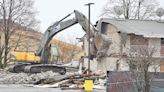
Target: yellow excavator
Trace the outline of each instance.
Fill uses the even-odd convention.
[[[40,56],[38,56],[34,53],[36,52],[30,51],[11,51],[10,54],[10,61],[7,63],[10,65],[14,64],[27,63],[34,63],[32,64],[40,63]],[[55,47],[51,47],[50,50],[50,55],[49,60],[50,58],[49,62],[50,60],[50,64],[57,64],[58,59],[59,55],[58,48],[54,46]]]
[[[11,56],[9,60],[17,62],[14,65],[10,66],[9,71],[12,72],[18,73],[19,72],[34,73],[38,73],[44,71],[50,71],[59,72],[60,74],[64,74],[66,73],[66,69],[64,66],[53,64],[50,63],[52,57],[49,57],[53,55],[51,52],[51,45],[49,45],[49,43],[54,36],[58,33],[69,27],[74,25],[78,23],[79,24],[81,25],[83,29],[86,33],[88,35],[88,33],[89,33],[90,37],[97,37],[97,39],[103,40],[107,40],[102,38],[106,37],[107,39],[107,36],[102,34],[101,33],[102,28],[101,24],[103,24],[102,21],[98,21],[96,26],[95,26],[91,24],[89,25],[88,19],[87,19],[85,15],[76,10],[73,10],[75,11],[71,13],[67,15],[67,16],[56,22],[50,26],[48,28],[44,33],[41,39],[41,41],[38,49],[35,53],[33,52],[19,52],[17,51],[11,52]],[[92,51],[97,51],[96,47],[94,43],[94,42],[89,45],[95,49]],[[73,14],[75,14],[75,17],[71,19],[65,20],[68,17],[72,15]],[[95,55],[96,53],[91,51],[91,55]],[[88,32],[89,26],[90,26],[90,33]],[[104,44],[110,44],[108,43],[101,43]],[[22,62],[24,63],[19,63]],[[110,40],[109,42],[111,42]]]
[[[10,64],[22,63],[20,62],[25,63],[29,63],[27,62],[34,63],[39,63],[40,59],[40,57],[35,55],[35,53],[33,52],[19,51],[11,51],[10,54],[10,61],[7,63]]]

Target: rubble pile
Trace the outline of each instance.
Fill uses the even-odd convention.
[[[34,74],[22,73],[11,73],[5,70],[0,70],[0,84],[32,84],[42,79],[48,78],[46,79],[48,79],[52,78],[57,75],[60,75],[51,71]]]
[[[99,89],[103,89],[104,91],[105,87],[106,75],[100,71],[99,71],[92,73],[86,74],[86,72],[81,73],[83,74],[75,73],[71,73],[71,72],[64,74],[66,75],[61,75],[57,73],[55,73],[51,71],[44,72],[35,74],[23,73],[11,73],[5,70],[0,70],[0,84],[33,84],[32,88],[33,87],[51,88],[61,88],[62,90],[73,89],[84,89],[85,84],[85,80],[93,80],[93,88]]]
[[[52,81],[47,81],[47,79],[43,80],[38,82],[36,86],[35,84],[34,87],[49,88],[61,88],[62,90],[75,89],[84,89],[85,85],[85,80],[93,80],[93,88],[96,89],[104,90],[107,88],[105,87],[106,81],[106,75],[104,73],[100,73],[100,71],[97,72],[89,74],[84,74],[86,73],[80,74],[74,74],[68,75],[64,77],[59,79],[60,80],[55,81],[51,80]]]

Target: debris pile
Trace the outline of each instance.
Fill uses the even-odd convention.
[[[1,72],[0,77],[0,84],[31,84],[35,83],[40,80],[43,79],[48,78],[46,79],[50,79],[57,75],[60,75],[51,71],[34,74],[22,73],[11,73],[7,71],[3,70],[0,70],[0,74]]]
[[[82,74],[69,72],[64,75],[61,75],[57,73],[55,73],[51,71],[44,72],[35,74],[23,73],[11,73],[5,70],[0,70],[0,84],[33,84],[32,88],[33,87],[51,88],[61,88],[62,90],[75,89],[83,89],[85,85],[85,80],[90,79],[88,80],[93,80],[93,88],[97,89],[101,89],[105,90],[106,76],[105,74],[100,71],[97,71],[93,73],[92,72],[88,74],[87,73],[85,70]]]
[[[50,79],[52,80],[50,82],[49,79],[44,79],[43,81],[43,79],[35,83],[36,84],[38,85],[34,85],[34,87],[49,88],[61,88],[62,90],[75,89],[83,89],[85,85],[84,81],[90,79],[88,80],[93,80],[93,88],[103,90],[107,89],[106,88],[105,86],[106,82],[106,76],[105,74],[100,72],[101,71],[97,71],[97,72],[89,74],[74,74],[68,75],[64,77],[57,80]]]

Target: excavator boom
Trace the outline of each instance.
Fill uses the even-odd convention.
[[[76,10],[74,10],[74,12],[69,14],[65,17],[59,21],[54,23],[54,24],[49,27],[48,28],[43,35],[41,39],[41,42],[39,47],[37,51],[36,50],[36,55],[39,55],[40,57],[42,50],[43,52],[43,50],[48,44],[53,37],[53,36],[67,28],[75,24],[79,23],[81,25],[85,32],[87,32],[88,28],[88,19],[81,13]],[[64,19],[65,19],[73,14],[73,13],[75,14],[75,18],[64,21]],[[97,28],[93,28],[95,27],[91,25],[91,32],[92,36],[93,34],[96,29]]]

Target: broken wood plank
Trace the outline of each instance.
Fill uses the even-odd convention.
[[[66,90],[70,89],[71,90],[76,90],[83,89],[85,87],[82,85],[73,84],[68,87],[61,87],[61,90]]]
[[[72,88],[66,87],[62,87],[61,90],[80,90],[84,88]]]
[[[106,90],[106,86],[97,85],[93,85],[93,89]]]
[[[34,85],[34,87],[47,88],[55,88],[59,87],[60,84],[68,83],[70,80],[63,80],[63,81],[52,84],[39,85]]]
[[[80,76],[78,74],[75,74],[71,75],[58,75],[53,78],[45,79],[41,79],[38,81],[34,83],[34,85],[43,84],[49,84],[58,82],[69,79],[74,78],[76,76]]]

